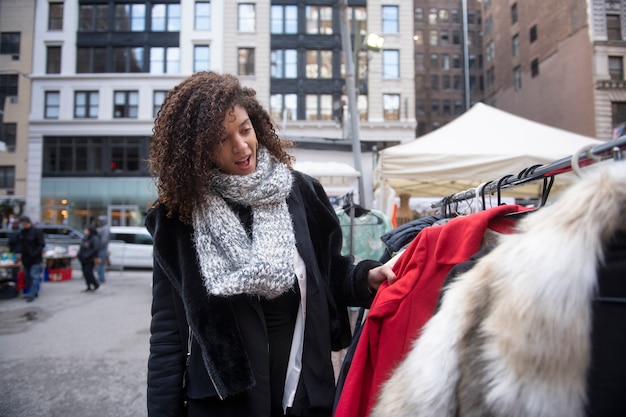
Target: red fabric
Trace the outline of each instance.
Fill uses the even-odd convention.
[[[20,270],[17,275],[16,289],[18,290],[22,290],[26,287],[24,271],[22,270]]]
[[[455,218],[443,225],[424,228],[415,238],[396,262],[393,269],[399,279],[393,286],[381,285],[366,320],[336,408],[335,417],[364,417],[368,415],[376,399],[379,388],[387,379],[392,371],[410,349],[417,334],[434,313],[441,286],[447,274],[454,265],[464,262],[480,250],[481,240],[487,228],[511,232],[515,221],[501,216],[507,213],[528,210],[519,205],[503,205],[470,215]]]

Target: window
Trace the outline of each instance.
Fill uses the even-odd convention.
[[[398,6],[382,6],[382,33],[399,33],[399,11]]]
[[[0,96],[6,97],[13,96],[18,96],[18,74],[0,74]]]
[[[108,19],[108,5],[103,4],[101,5],[81,5],[79,11],[79,31],[84,32],[101,32],[109,30]]]
[[[47,54],[46,55],[46,73],[51,74],[59,74],[61,71],[61,46],[48,46],[46,49]]]
[[[431,54],[430,57],[430,69],[438,69],[439,65],[439,58],[438,54]]]
[[[255,48],[238,48],[238,75],[242,76],[249,75],[255,75]]]
[[[50,2],[48,8],[48,30],[63,30],[63,20],[64,4],[61,2]]]
[[[168,91],[162,90],[155,90],[153,93],[153,117],[156,117],[159,111],[166,96],[167,92]]]
[[[415,69],[418,70],[424,70],[425,66],[424,65],[424,54],[422,53],[416,53],[415,56]]]
[[[270,112],[271,116],[275,121],[290,120],[297,120],[298,113],[297,98],[297,94],[273,94],[270,98]]]
[[[450,56],[449,54],[442,54],[441,57],[441,69],[446,70],[450,70],[451,67]]]
[[[327,79],[332,77],[332,51],[328,50],[306,50],[306,78],[310,78],[314,79],[321,78]]]
[[[137,118],[138,114],[138,97],[139,95],[137,91],[114,91],[114,97],[113,118]]]
[[[441,78],[441,86],[442,90],[450,90],[451,88],[451,79],[449,75],[442,75]]]
[[[435,99],[431,100],[431,111],[432,115],[438,116],[440,112],[440,103],[438,99]]]
[[[615,127],[626,121],[626,102],[611,102],[611,106],[612,126]]]
[[[443,29],[441,30],[440,31],[440,41],[441,45],[449,45],[450,39],[448,30]]]
[[[140,47],[115,47],[113,50],[113,72],[120,73],[129,73],[144,72],[144,48]]]
[[[421,99],[416,99],[416,114],[419,116],[424,116],[426,112],[425,111],[425,100]]]
[[[451,116],[452,111],[451,108],[451,101],[449,100],[443,100],[442,103],[442,112],[443,116]]]
[[[74,110],[74,118],[98,118],[99,100],[99,95],[98,91],[75,91]]]
[[[0,188],[14,188],[15,184],[15,166],[0,166]]]
[[[454,75],[453,78],[453,89],[456,91],[461,91],[462,89],[462,84],[463,86],[462,80],[460,75]]]
[[[430,77],[430,86],[433,91],[439,90],[439,76],[436,74],[432,74]]]
[[[457,24],[461,23],[461,21],[458,9],[452,9],[450,12],[451,18],[451,22]]]
[[[281,6],[283,5],[271,5],[270,30],[272,34],[297,34],[298,26],[297,6],[293,5]]]
[[[399,58],[400,54],[398,50],[384,50],[382,56],[382,66],[383,78],[388,79],[397,79],[400,77],[399,70]]]
[[[114,25],[115,31],[122,31],[143,32],[146,28],[146,8],[145,4],[115,4],[115,21]]]
[[[433,46],[439,45],[438,44],[438,31],[436,30],[430,30],[429,33],[429,44]]]
[[[608,14],[606,15],[607,37],[608,40],[622,40],[621,21],[621,15]]]
[[[306,33],[311,34],[317,34],[330,35],[333,33],[332,26],[332,7],[322,6],[306,6],[305,12],[306,14]]]
[[[141,139],[133,138],[119,139],[121,138],[113,138],[111,141],[111,163],[110,161],[111,172],[118,173],[140,172],[142,165]]]
[[[519,35],[517,34],[512,37],[512,56],[519,56]]]
[[[383,117],[385,121],[393,121],[400,120],[400,94],[383,94]]]
[[[432,25],[436,24],[437,22],[437,10],[436,8],[432,8],[430,9],[429,10],[428,19],[428,23]]]
[[[461,58],[460,54],[453,54],[452,57],[452,65],[454,69],[458,69],[461,68]]]
[[[533,77],[537,77],[535,76],[539,75],[539,59],[536,58],[531,61],[531,76]]]
[[[623,61],[623,56],[609,56],[608,59],[609,70],[610,80],[624,80]]]
[[[6,148],[7,153],[14,153],[16,149],[17,123],[5,123],[1,125],[2,129],[2,140],[4,141]]]
[[[424,13],[422,8],[415,8],[415,22],[423,22],[424,20]]]
[[[20,51],[20,32],[2,32],[0,35],[0,54],[8,54],[19,55]]]
[[[210,45],[194,45],[194,62],[193,64],[194,72],[203,71],[209,71],[211,62],[210,57]]]
[[[514,69],[514,87],[515,91],[519,91],[521,88],[521,68],[520,66],[516,66]]]
[[[367,12],[365,7],[348,7],[348,27],[350,33],[355,33],[355,30],[363,33],[367,31]],[[356,24],[356,28],[352,27]]]
[[[463,106],[461,101],[460,100],[456,100],[454,104],[454,113],[455,115],[459,115],[463,113],[462,112]]]
[[[456,30],[453,30],[452,33],[452,43],[455,45],[460,45],[461,43],[461,36],[460,31]]]
[[[196,1],[195,5],[194,20],[194,30],[200,30],[207,31],[211,30],[211,3],[207,1],[207,2]]]
[[[271,78],[297,78],[297,51],[294,49],[279,49],[277,50],[272,50],[270,55],[271,65]]]
[[[45,93],[44,114],[44,118],[49,119],[59,119],[60,101],[60,91],[46,91]]]
[[[152,47],[150,50],[150,74],[176,74],[180,73],[180,49],[177,47]]]
[[[180,25],[181,15],[180,4],[155,4],[152,6],[151,17],[151,30],[154,32],[180,32]]]
[[[86,47],[82,48],[80,46],[77,50],[77,73],[102,73],[106,72],[106,51],[104,47]]]
[[[530,43],[532,43],[536,41],[537,39],[537,25],[534,25],[530,28],[529,33]]]
[[[75,138],[71,137],[53,138],[48,137],[44,139],[43,163],[42,170],[44,175],[72,174],[96,174],[101,175],[103,171],[103,146],[101,138],[93,138],[85,137]]]
[[[306,106],[305,113],[306,120],[332,120],[333,113],[332,111],[333,109],[332,96],[328,94],[315,95],[313,94],[311,95],[306,95]]]
[[[240,3],[238,6],[238,32],[256,32],[256,12],[254,4]]]
[[[518,12],[517,3],[513,3],[510,9],[511,21],[512,26],[518,22]]]

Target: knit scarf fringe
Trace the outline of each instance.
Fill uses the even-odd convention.
[[[224,174],[216,169],[212,175],[203,204],[195,208],[192,215],[195,248],[205,286],[209,294],[217,296],[227,296],[246,294],[272,299],[286,292],[294,283],[294,262],[295,240],[292,221],[286,201],[291,189],[293,178],[288,167],[271,156],[267,148],[259,147],[257,154],[257,167],[254,173],[244,176]],[[252,239],[249,238],[237,214],[232,210],[227,201],[251,207],[253,221]]]

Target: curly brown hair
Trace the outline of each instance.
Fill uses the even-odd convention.
[[[202,190],[206,188],[211,170],[216,169],[214,160],[218,146],[224,141],[223,121],[227,113],[232,111],[236,105],[243,107],[247,112],[255,131],[258,143],[268,149],[269,153],[292,168],[293,157],[285,151],[293,144],[280,139],[270,116],[257,100],[255,90],[242,86],[237,77],[229,74],[220,74],[213,72],[198,72],[188,77],[168,92],[155,121],[149,156],[149,161],[158,192],[157,204],[164,204],[169,217],[177,216],[183,223],[190,224],[192,209],[203,196]]]

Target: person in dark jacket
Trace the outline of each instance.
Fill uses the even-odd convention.
[[[81,264],[82,273],[86,283],[87,287],[83,292],[89,292],[97,290],[100,285],[95,277],[94,270],[95,265],[94,260],[97,258],[100,244],[98,234],[95,227],[90,226],[84,229],[84,236],[81,242],[77,257]]]
[[[25,278],[26,283],[28,287],[28,293],[26,296],[26,301],[31,302],[37,297],[39,292],[40,278],[42,270],[43,254],[45,243],[43,232],[39,229],[33,226],[28,216],[20,216],[19,221],[22,228],[19,239],[19,245],[21,249],[20,259]]]
[[[371,259],[355,264],[351,256],[341,256],[342,234],[338,218],[320,182],[291,168],[292,158],[276,134],[270,116],[257,101],[254,90],[242,86],[235,76],[199,71],[168,92],[154,125],[149,161],[160,196],[147,215],[146,226],[154,238],[153,296],[147,398],[148,416],[244,416],[248,417],[301,416],[331,416],[335,383],[330,351],[348,347],[351,337],[347,305],[369,307],[381,282],[396,280],[391,268]]]

